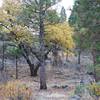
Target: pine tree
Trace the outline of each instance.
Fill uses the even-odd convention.
[[[60,21],[61,23],[66,22],[67,18],[66,11],[64,7],[62,7],[60,14]]]
[[[26,2],[24,1],[25,4],[25,8],[28,9],[29,22],[31,21],[32,24],[31,24],[29,23],[29,27],[32,25],[33,25],[32,27],[36,30],[40,31],[39,32],[39,45],[40,49],[39,47],[41,53],[40,54],[40,60],[39,58],[40,64],[40,89],[47,89],[46,80],[45,65],[45,47],[44,38],[44,34],[45,26],[44,28],[46,20],[46,15],[48,11],[48,9],[54,5],[58,2],[62,0],[38,0],[30,1],[32,0],[28,0]],[[36,24],[37,22],[37,27],[34,27],[34,21],[33,21],[34,19]],[[32,14],[33,12],[33,16]],[[27,16],[26,18],[28,18]]]
[[[78,28],[80,31],[83,27],[84,28],[89,31],[87,31],[88,36],[87,34],[87,40],[89,40],[88,42],[92,43],[91,44],[93,57],[94,61],[94,65],[98,65],[100,62],[100,43],[99,45],[100,39],[100,28],[99,30],[100,24],[100,4],[99,0],[76,0],[73,9],[69,22],[76,28]]]

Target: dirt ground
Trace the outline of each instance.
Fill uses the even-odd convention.
[[[19,73],[19,77],[18,81],[19,80],[23,83],[27,84],[30,88],[31,86],[32,92],[32,100],[93,100],[91,97],[91,99],[86,97],[85,99],[69,99],[70,97],[74,95],[75,87],[80,84],[81,80],[81,79],[85,79],[85,83],[86,82],[88,81],[90,76],[88,76],[84,70],[85,70],[85,66],[82,67],[80,71],[77,68],[77,67],[56,68],[52,68],[51,70],[47,70],[46,72],[47,76],[47,85],[48,89],[44,91],[42,90],[41,92],[39,89],[39,74],[38,77],[30,77],[29,67],[26,65],[20,65],[19,68],[20,68]],[[3,76],[8,79],[7,81],[13,80],[17,80],[15,78],[15,68],[13,67],[14,68],[10,67],[7,67],[6,72],[6,76]],[[76,66],[75,64],[74,66]]]
[[[69,100],[69,97],[73,95],[75,90],[75,87],[80,84],[80,81],[84,73],[82,72],[78,73],[80,72],[78,71],[73,68],[54,68],[51,70],[46,71],[47,75],[47,83],[48,89],[44,91],[40,91],[39,88],[39,76],[37,77],[30,77],[29,72],[29,71],[28,67],[21,66],[20,69],[19,74],[19,78],[18,80],[22,81],[20,82],[27,84],[30,88],[31,86],[32,92],[33,90],[32,96],[32,100]],[[9,80],[15,80],[15,68],[9,68],[6,70],[7,74]]]

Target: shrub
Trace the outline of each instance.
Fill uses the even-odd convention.
[[[8,100],[30,100],[31,99],[32,91],[27,85],[22,83],[19,81],[11,81],[7,83],[0,86],[0,97],[4,98],[2,99],[5,100],[7,99]]]
[[[99,80],[100,78],[100,64],[98,64],[95,66],[96,76]]]
[[[83,85],[78,85],[77,87],[76,85],[75,94],[76,94],[80,96],[84,93],[85,86]]]
[[[89,86],[89,90],[91,95],[93,95],[100,96],[100,83],[93,83],[93,84]]]

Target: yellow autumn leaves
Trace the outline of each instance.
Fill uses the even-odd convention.
[[[21,8],[21,2],[20,4],[19,0],[2,0],[4,1],[3,8],[4,10],[5,8],[5,11],[9,12],[7,13],[13,16],[17,16],[19,13],[20,15],[20,13],[22,9]]]
[[[17,2],[16,4],[14,0],[3,0],[3,5],[0,9],[0,22],[5,22],[6,20],[6,23],[10,21],[9,20],[10,18],[13,22],[14,21],[16,20],[16,16],[21,12],[21,4]]]
[[[73,33],[73,29],[70,27],[68,23],[58,23],[60,24],[48,25],[45,27],[45,39],[47,43],[53,42],[54,43],[58,44],[63,47],[65,48],[69,48],[70,49],[74,47],[74,42],[72,37]]]
[[[30,44],[33,42],[32,39],[33,41],[32,34],[27,27],[23,25],[23,26],[18,24],[17,21],[17,15],[18,17],[21,11],[21,3],[16,0],[17,1],[13,0],[4,0],[4,4],[3,5],[0,9],[0,23],[4,24],[6,27],[9,27],[7,28],[3,27],[2,29],[4,33],[11,33],[8,35],[11,35],[12,39],[12,40],[17,41],[15,42],[19,44],[20,42],[24,42]],[[11,34],[13,31],[14,34],[13,35]]]
[[[93,95],[100,96],[100,84],[98,83],[99,84],[93,83],[92,85],[88,85],[90,86],[88,87],[90,91]]]
[[[30,100],[32,94],[32,90],[25,84],[20,81],[11,81],[3,85],[0,85],[0,98],[1,96],[2,100],[6,100],[10,99],[17,100],[19,98],[23,99],[24,100]]]
[[[22,7],[20,2],[13,0],[4,0],[5,3],[4,4],[0,9],[0,22],[7,26],[9,29],[9,30],[3,27],[4,28],[3,31],[7,33],[9,33],[13,32],[14,34],[15,35],[10,34],[8,34],[12,36],[12,40],[14,40],[14,38],[17,43],[24,42],[29,44],[33,43],[33,36],[28,27],[25,26],[20,24],[19,26],[17,18],[18,17],[21,11],[21,7]],[[55,43],[61,46],[62,47],[70,49],[74,47],[74,44],[72,36],[73,34],[73,30],[69,25],[68,23],[60,23],[56,24],[52,25],[52,24],[45,26],[45,39],[46,43],[48,43],[49,45],[50,42]]]
[[[12,27],[11,31],[15,33],[14,35],[15,39],[17,42],[18,43],[26,43],[31,45],[33,42],[33,37],[31,33],[27,27],[25,25],[24,27],[20,25],[14,25],[16,26]]]

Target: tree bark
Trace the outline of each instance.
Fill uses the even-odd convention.
[[[78,64],[82,63],[81,62],[81,50],[79,50],[78,53]]]
[[[40,0],[40,8],[39,17],[40,23],[39,24],[40,30],[39,34],[40,48],[41,53],[40,57],[41,55],[40,59],[41,57],[40,62],[40,89],[47,89],[46,80],[46,74],[45,70],[46,72],[45,67],[45,55],[44,50],[45,52],[44,47],[45,47],[44,42],[44,19],[45,11],[43,10],[44,8],[44,0]]]
[[[46,74],[45,69],[45,65],[42,61],[40,68],[40,89],[47,89],[46,80]]]
[[[28,56],[26,56],[23,54],[24,57],[28,64],[30,68],[30,76],[34,76],[32,77],[37,76],[33,74],[36,73],[34,71],[34,64],[32,64]]]
[[[58,48],[56,44],[54,44],[54,48],[52,52],[53,54],[53,66],[58,67],[59,63],[58,65],[59,61],[58,58],[59,60],[58,49]]]
[[[30,68],[30,75],[33,77],[37,76],[37,72],[39,68],[38,66],[38,68],[34,68],[34,64],[32,64],[30,59],[29,58],[26,50],[22,44],[20,44],[19,47],[22,51],[22,54]]]
[[[68,60],[68,56],[69,58],[68,51],[68,47],[67,49],[66,60],[67,62]]]
[[[39,69],[40,65],[40,63],[39,63],[35,66],[34,71],[34,76],[37,76],[37,73]]]
[[[29,64],[31,76],[34,77],[38,76],[38,73],[37,75],[39,67],[40,66],[35,65],[37,66],[35,68],[34,64],[31,64],[30,66]]]
[[[16,79],[18,79],[18,59],[16,55]]]
[[[4,44],[4,39],[3,41],[2,52],[2,68],[1,69],[3,72],[4,68],[4,57],[5,59],[4,54],[4,47],[5,49]]]

